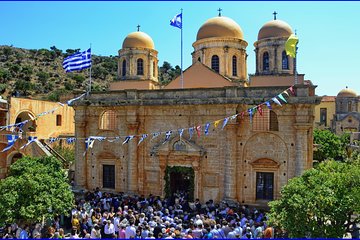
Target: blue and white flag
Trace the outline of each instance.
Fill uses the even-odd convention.
[[[229,117],[227,117],[226,119],[225,117],[222,127],[222,131],[224,128],[227,124],[229,120]]]
[[[249,109],[248,110],[248,111],[250,119],[250,125],[252,123],[253,111],[253,109],[251,108]]]
[[[123,144],[123,145],[127,143],[135,137],[132,135],[131,136],[127,136],[122,144]]]
[[[206,123],[204,132],[206,136],[207,134],[208,136],[209,132],[210,123]]]
[[[19,137],[16,135],[6,135],[8,144],[8,146],[4,148],[1,152],[4,152],[10,149],[14,144]]]
[[[181,13],[179,14],[178,14],[175,16],[174,17],[171,21],[170,19],[170,25],[182,29],[182,13]]]
[[[182,137],[184,130],[185,129],[178,129],[178,131],[180,138]]]
[[[76,138],[74,137],[70,137],[72,138],[67,138],[66,141],[68,144],[73,144],[76,140]]]
[[[270,110],[272,110],[272,109],[271,105],[269,101],[266,101],[265,103]]]
[[[29,136],[28,141],[25,145],[20,148],[21,149],[23,149],[33,142],[35,142],[37,139],[37,137]]]
[[[106,141],[111,142],[116,142],[120,140],[120,137],[118,136],[113,139],[109,139]]]
[[[69,105],[70,106],[72,102],[73,102],[81,98],[87,94],[85,93],[75,98],[71,99],[67,101],[67,105]]]
[[[190,141],[192,137],[194,132],[194,127],[190,127],[192,128],[189,128],[188,132],[189,130],[189,139]]]
[[[65,58],[63,62],[63,70],[64,68],[66,72],[71,72],[77,70],[81,70],[86,68],[91,67],[91,48],[89,48],[89,49],[83,52],[79,52]]]
[[[148,134],[142,134],[142,136],[138,143],[138,145],[148,137]]]
[[[86,151],[88,148],[92,148],[95,141],[95,139],[94,139],[90,137],[91,138],[86,138],[85,143],[86,147]]]
[[[172,133],[172,131],[167,131],[165,135],[165,138],[164,143],[169,140]]]

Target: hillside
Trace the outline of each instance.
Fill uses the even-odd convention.
[[[88,89],[89,85],[89,69],[84,69],[81,71],[75,71],[67,74],[62,67],[63,59],[79,50],[80,49],[68,49],[64,52],[54,46],[49,49],[30,49],[30,50],[8,46],[0,46],[0,94],[4,99],[9,96],[30,97],[34,99],[57,101],[63,96],[71,94],[74,90],[81,91]],[[92,53],[92,58],[91,81],[92,91],[106,91],[110,82],[117,79],[117,56],[97,56]],[[173,79],[180,75],[180,66],[173,68],[170,63],[165,61],[159,69],[159,81],[161,86],[168,84]]]
[[[64,52],[54,46],[49,49],[29,49],[31,50],[7,46],[0,46],[0,93],[5,99],[10,95],[14,95],[24,97],[31,97],[35,99],[58,101],[61,95],[66,95],[74,90],[84,90],[88,88],[89,84],[89,69],[85,69],[81,71],[75,71],[71,73],[66,73],[62,67],[63,58],[76,52],[78,49],[68,49]],[[103,91],[107,89],[109,82],[117,78],[117,56],[111,56],[109,57],[92,55],[92,90],[99,91]]]

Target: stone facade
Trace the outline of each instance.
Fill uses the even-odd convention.
[[[187,131],[181,138],[186,147],[180,150],[174,149],[174,144],[180,140],[177,129],[200,125],[242,112],[252,106],[259,104],[283,91],[284,87],[251,88],[231,87],[205,89],[149,90],[131,90],[102,93],[94,93],[75,104],[76,137],[82,139],[93,135],[111,137],[122,136],[118,142],[96,142],[83,158],[85,145],[78,140],[76,147],[76,159],[75,181],[78,187],[89,189],[103,186],[103,165],[115,165],[115,187],[104,190],[129,192],[141,194],[152,194],[164,196],[164,175],[166,166],[183,166],[193,168],[195,175],[194,197],[204,200],[213,199],[217,201],[224,199],[253,204],[264,202],[256,198],[256,172],[274,173],[274,199],[279,198],[280,188],[287,183],[288,179],[301,174],[304,170],[312,167],[312,134],[314,114],[314,106],[320,102],[320,98],[310,94],[314,87],[302,85],[296,88],[297,95],[288,98],[288,104],[281,106],[273,106],[273,110],[277,117],[278,123],[278,131],[254,131],[248,116],[231,121],[223,130],[218,126],[211,125],[209,136],[204,136],[204,131],[199,138],[195,132],[190,141]],[[111,130],[102,130],[99,126],[103,112],[110,109],[116,113],[116,127]],[[165,133],[151,141],[151,135],[137,147],[141,134],[170,130],[174,130],[170,140],[163,144]],[[135,139],[126,144],[121,144],[127,135],[136,135]]]

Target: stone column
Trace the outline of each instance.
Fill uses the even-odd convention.
[[[274,73],[278,73],[279,69],[278,68],[278,60],[277,49],[277,45],[275,45],[274,48]]]
[[[259,49],[257,48],[253,51],[255,51],[255,55],[256,59],[255,57],[256,69],[256,73],[254,74],[258,74],[259,72],[259,61],[258,63],[259,59],[259,55],[258,57],[259,51]]]
[[[229,48],[228,47],[224,47],[224,60],[223,58],[224,64],[223,63],[224,68],[223,71],[223,75],[228,77],[229,75],[230,77],[229,72],[229,66],[228,51]],[[219,71],[221,75],[221,63],[220,65],[220,71]],[[219,61],[223,61],[222,60],[219,55],[220,60],[219,58]]]
[[[232,122],[234,123],[229,123],[226,127],[226,151],[225,155],[224,178],[224,196],[225,200],[232,201],[236,200],[236,138],[237,125],[236,122]],[[228,114],[226,115],[230,115],[232,114]],[[236,120],[231,120],[234,121]]]
[[[81,188],[86,188],[87,186],[87,167],[88,169],[87,162],[87,156],[83,157],[83,153],[85,152],[85,146],[84,142],[80,141],[76,141],[75,150],[76,161],[75,162],[75,183],[76,187]],[[75,137],[84,139],[85,138],[87,134],[86,130],[88,126],[87,127],[86,114],[86,108],[82,108],[79,107],[75,108]]]
[[[308,145],[308,136],[307,131],[311,128],[311,124],[307,123],[296,123],[294,126],[296,130],[295,149],[295,176],[299,176],[307,169],[308,161],[309,161],[308,156],[308,150],[309,152]]]
[[[132,139],[127,145],[128,150],[127,155],[128,155],[127,162],[127,188],[128,192],[133,193],[138,193],[138,169],[137,148],[137,144],[136,139]],[[138,123],[134,122],[132,123],[128,123],[127,125],[128,131],[128,135],[137,135]]]

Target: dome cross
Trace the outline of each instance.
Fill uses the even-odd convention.
[[[220,13],[218,15],[220,18],[221,14],[222,9],[220,7],[217,11]]]
[[[141,26],[138,24],[137,27],[137,28],[138,33]]]
[[[275,21],[276,19],[276,15],[279,14],[275,11],[273,12],[274,18]]]

